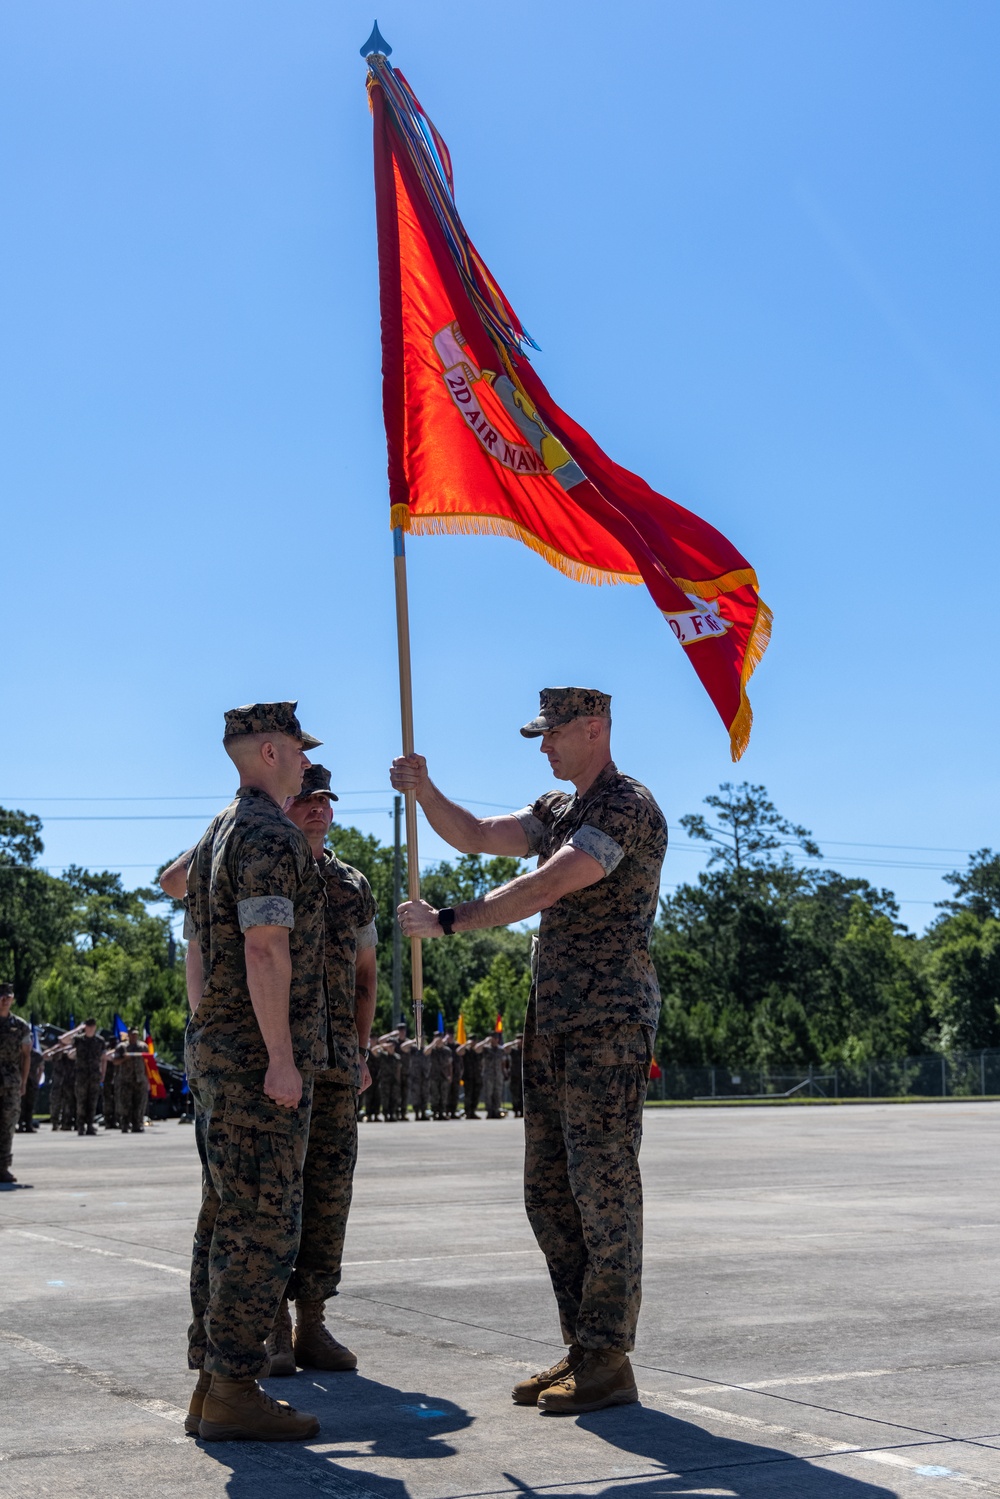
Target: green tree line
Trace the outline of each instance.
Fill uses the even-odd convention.
[[[970,856],[966,869],[944,876],[952,891],[927,931],[918,937],[901,925],[893,893],[826,868],[811,833],[781,816],[762,786],[724,784],[704,801],[706,810],[680,818],[687,836],[707,847],[707,868],[662,899],[651,945],[664,999],[656,1048],[665,1063],[767,1068],[848,1065],[900,1055],[1000,1047],[1000,856],[987,847]],[[186,1019],[182,947],[171,935],[171,904],[155,889],[126,890],[119,874],[69,867],[58,879],[37,866],[43,852],[41,820],[24,812],[0,809],[0,979],[14,982],[18,1009],[60,1024],[90,1013],[107,1026],[116,1012],[135,1024],[148,1015],[160,1052],[179,1059]],[[530,936],[521,930],[495,929],[424,943],[425,1027],[433,1030],[439,1010],[451,1030],[461,1013],[469,1030],[481,1036],[501,1017],[508,1037],[521,1028],[529,989]],[[392,1015],[392,847],[348,825],[331,829],[331,843],[338,856],[362,870],[372,885],[380,913],[378,1028],[388,1029]],[[421,891],[434,906],[457,905],[510,878],[524,866],[516,859],[461,856],[423,871]],[[409,943],[402,943],[404,1016],[409,1014]]]

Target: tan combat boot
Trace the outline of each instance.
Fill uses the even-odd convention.
[[[629,1359],[625,1353],[612,1350],[585,1350],[577,1366],[557,1383],[551,1385],[538,1397],[538,1409],[548,1414],[577,1414],[638,1401],[638,1393]]]
[[[205,1395],[199,1431],[200,1438],[207,1441],[298,1441],[316,1436],[321,1428],[318,1419],[312,1414],[297,1411],[287,1403],[272,1400],[254,1379],[236,1379],[214,1374],[209,1391]]]
[[[265,1377],[276,1377],[293,1375],[297,1372],[292,1343],[292,1326],[288,1300],[283,1298],[281,1302],[272,1328],[265,1341],[265,1347],[270,1359],[270,1365]]]
[[[198,1374],[198,1379],[190,1401],[188,1412],[184,1421],[184,1428],[187,1435],[194,1436],[200,1435],[200,1421],[203,1411],[204,1399],[211,1385],[211,1375],[202,1368]]]
[[[354,1370],[357,1366],[357,1356],[334,1338],[324,1324],[324,1301],[304,1301],[296,1300],[296,1321],[292,1343],[295,1363],[300,1367],[342,1372]]]
[[[532,1406],[537,1405],[542,1392],[571,1374],[584,1356],[584,1351],[578,1344],[569,1345],[566,1355],[552,1367],[516,1384],[510,1392],[515,1403]]]

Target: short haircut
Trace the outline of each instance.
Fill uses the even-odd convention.
[[[97,1023],[96,1019],[92,1017],[85,1019],[84,1024],[86,1026],[95,1026],[96,1028]]]
[[[244,763],[256,756],[264,743],[273,742],[278,739],[286,739],[294,737],[277,731],[269,731],[246,734],[229,735],[223,738],[223,749],[236,764]],[[292,741],[301,744],[302,741]]]

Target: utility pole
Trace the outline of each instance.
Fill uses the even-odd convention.
[[[402,937],[397,912],[402,892],[402,863],[401,828],[402,796],[394,795],[394,848],[393,871],[393,958],[392,981],[392,1023],[394,1028],[399,1025],[402,1017]]]

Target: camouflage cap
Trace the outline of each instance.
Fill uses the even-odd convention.
[[[313,795],[326,795],[332,802],[340,799],[330,788],[331,776],[330,770],[320,764],[312,764],[306,768],[303,774],[301,789],[295,800],[301,800]]]
[[[280,733],[299,740],[303,751],[318,747],[323,742],[303,732],[296,715],[297,701],[291,702],[261,703],[247,705],[225,712],[224,740],[250,734]]]
[[[539,694],[540,707],[538,716],[522,727],[519,733],[526,738],[539,737],[548,731],[578,718],[594,717],[599,718],[611,718],[611,696],[596,690],[572,687],[543,688]]]

